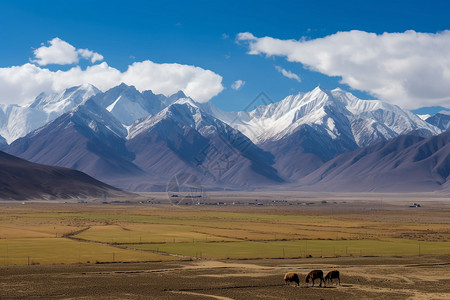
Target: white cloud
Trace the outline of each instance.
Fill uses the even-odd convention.
[[[246,82],[241,80],[238,80],[236,81],[231,85],[232,89],[237,90],[238,90],[244,86]]]
[[[148,60],[141,62],[136,62],[129,66],[126,72],[122,73],[122,81],[128,84],[133,85],[140,91],[150,89],[154,92],[169,95],[181,90],[188,96],[199,102],[206,102],[223,90],[222,82],[222,77],[212,71],[203,69],[199,67],[174,63],[168,63],[158,64]]]
[[[147,60],[131,64],[126,71],[122,72],[110,66],[105,62],[87,67],[86,69],[76,66],[66,71],[52,71],[29,63],[19,66],[0,68],[0,103],[17,103],[21,104],[30,102],[41,92],[59,91],[66,88],[87,83],[92,84],[104,91],[123,82],[130,85],[134,85],[138,90],[151,90],[156,93],[170,95],[180,90],[197,101],[206,102],[223,90],[222,77],[214,72],[193,66],[176,64],[158,64]]]
[[[89,83],[104,91],[123,82],[129,85],[134,85],[139,91],[148,90],[166,95],[170,95],[180,90],[198,102],[207,102],[223,90],[222,77],[214,72],[194,66],[171,63],[160,64],[148,60],[140,62],[136,62],[128,66],[127,70],[123,72],[109,65],[105,62],[89,66],[84,69],[77,65],[67,70],[59,70],[53,71],[35,64],[27,63],[23,65],[0,68],[0,103],[14,104],[23,104],[31,102],[41,92],[61,91],[66,88],[83,84]],[[76,61],[73,56],[70,61],[68,56],[59,55],[59,60],[55,59],[55,53],[64,48],[68,50],[71,46],[74,53],[93,62],[104,59],[101,55],[87,49],[78,49],[56,38],[51,41],[51,46],[42,51],[42,47],[36,50],[41,49],[36,56],[40,65],[52,63],[62,64]],[[69,51],[63,52],[67,54]]]
[[[284,76],[288,78],[293,79],[299,82],[301,82],[301,81],[300,77],[296,74],[279,66],[275,66],[276,69]]]
[[[77,49],[70,44],[56,37],[49,42],[50,46],[43,46],[33,51],[35,59],[30,62],[36,63],[42,66],[50,64],[58,64],[60,65],[75,64],[79,62],[80,57],[89,60],[93,63],[103,60],[103,56],[100,54],[87,49]]]
[[[78,49],[77,51],[84,59],[91,60],[91,63],[94,63],[98,61],[101,61],[105,58],[100,54],[87,49]]]
[[[79,62],[78,54],[75,47],[64,41],[58,38],[55,38],[49,41],[50,45],[49,47],[43,46],[33,51],[36,59],[32,61],[40,65],[57,64],[61,64],[61,65],[77,63]]]
[[[341,76],[341,82],[355,89],[365,91],[383,100],[408,108],[416,108],[422,106],[440,105],[448,106],[450,98],[450,37],[450,30],[436,33],[419,33],[411,30],[401,33],[388,33],[378,34],[355,30],[347,32],[341,32],[328,36],[311,40],[282,40],[269,37],[258,38],[248,32],[237,34],[237,42],[248,42],[249,54],[264,54],[268,56],[285,56],[288,61],[301,63],[309,69],[331,76]]]

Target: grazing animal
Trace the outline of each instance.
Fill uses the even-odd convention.
[[[340,275],[339,271],[335,270],[329,272],[328,273],[325,277],[325,282],[329,281],[332,285],[333,279],[337,279],[339,283],[340,286]]]
[[[299,282],[300,282],[299,278],[297,274],[292,272],[290,272],[285,274],[284,279],[285,283],[288,284],[288,282],[295,282],[299,287]]]
[[[307,283],[309,283],[310,278],[312,281],[312,285],[313,287],[316,279],[320,279],[320,287],[322,286],[322,282],[323,282],[325,286],[325,281],[323,275],[323,271],[319,270],[313,270],[306,276],[305,281]]]

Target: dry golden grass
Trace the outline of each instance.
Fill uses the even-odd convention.
[[[442,209],[414,210],[391,208],[369,211],[363,204],[359,210],[357,204],[348,209],[335,209],[331,206],[313,208],[287,207],[177,207],[161,205],[114,205],[34,204],[30,205],[4,205],[0,213],[0,264],[28,264],[28,256],[40,263],[68,263],[104,261],[112,261],[113,257],[117,261],[156,260],[180,259],[176,257],[146,251],[164,252],[168,254],[179,254],[194,257],[202,253],[203,257],[217,258],[294,257],[310,255],[316,256],[355,255],[426,255],[450,254],[450,212]],[[126,246],[130,249],[120,249],[116,246]]]

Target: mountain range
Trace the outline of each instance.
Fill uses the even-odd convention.
[[[343,154],[329,161],[312,173],[301,179],[298,183],[305,190],[368,192],[423,192],[440,191],[450,192],[450,130],[439,135],[431,137],[425,139],[417,135],[405,135],[380,143]]]
[[[167,182],[179,172],[189,172],[198,177],[204,186],[211,188],[227,188],[241,189],[262,188],[283,184],[300,189],[304,186],[319,187],[317,173],[333,161],[343,165],[345,159],[339,157],[370,147],[377,147],[408,134],[413,134],[415,139],[425,140],[438,135],[446,130],[445,115],[438,120],[426,122],[411,112],[378,100],[362,100],[341,89],[329,90],[318,87],[311,92],[288,96],[281,101],[238,112],[224,112],[210,103],[198,103],[179,92],[171,96],[156,95],[150,91],[140,92],[133,87],[122,84],[103,93],[91,85],[75,87],[56,94],[40,94],[30,106],[22,107],[12,105],[0,107],[0,133],[10,145],[0,145],[6,152],[35,162],[77,169],[115,186],[132,191],[146,191],[165,190]],[[362,184],[361,189],[377,190],[371,186]],[[341,177],[352,178],[352,174],[344,172]],[[22,113],[12,114],[14,110]]]

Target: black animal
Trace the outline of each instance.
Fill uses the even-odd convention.
[[[322,282],[323,282],[325,286],[325,281],[323,275],[323,271],[319,270],[313,270],[306,276],[305,281],[307,283],[309,283],[310,278],[312,281],[312,285],[313,287],[316,279],[320,279],[320,283],[319,286],[322,287]]]
[[[286,273],[284,277],[285,283],[288,284],[288,282],[295,282],[299,287],[299,278],[297,274],[292,272],[288,272],[290,273]]]
[[[325,282],[329,281],[332,285],[333,279],[337,279],[339,283],[340,286],[340,275],[339,271],[335,270],[329,272],[328,273],[325,277]]]

